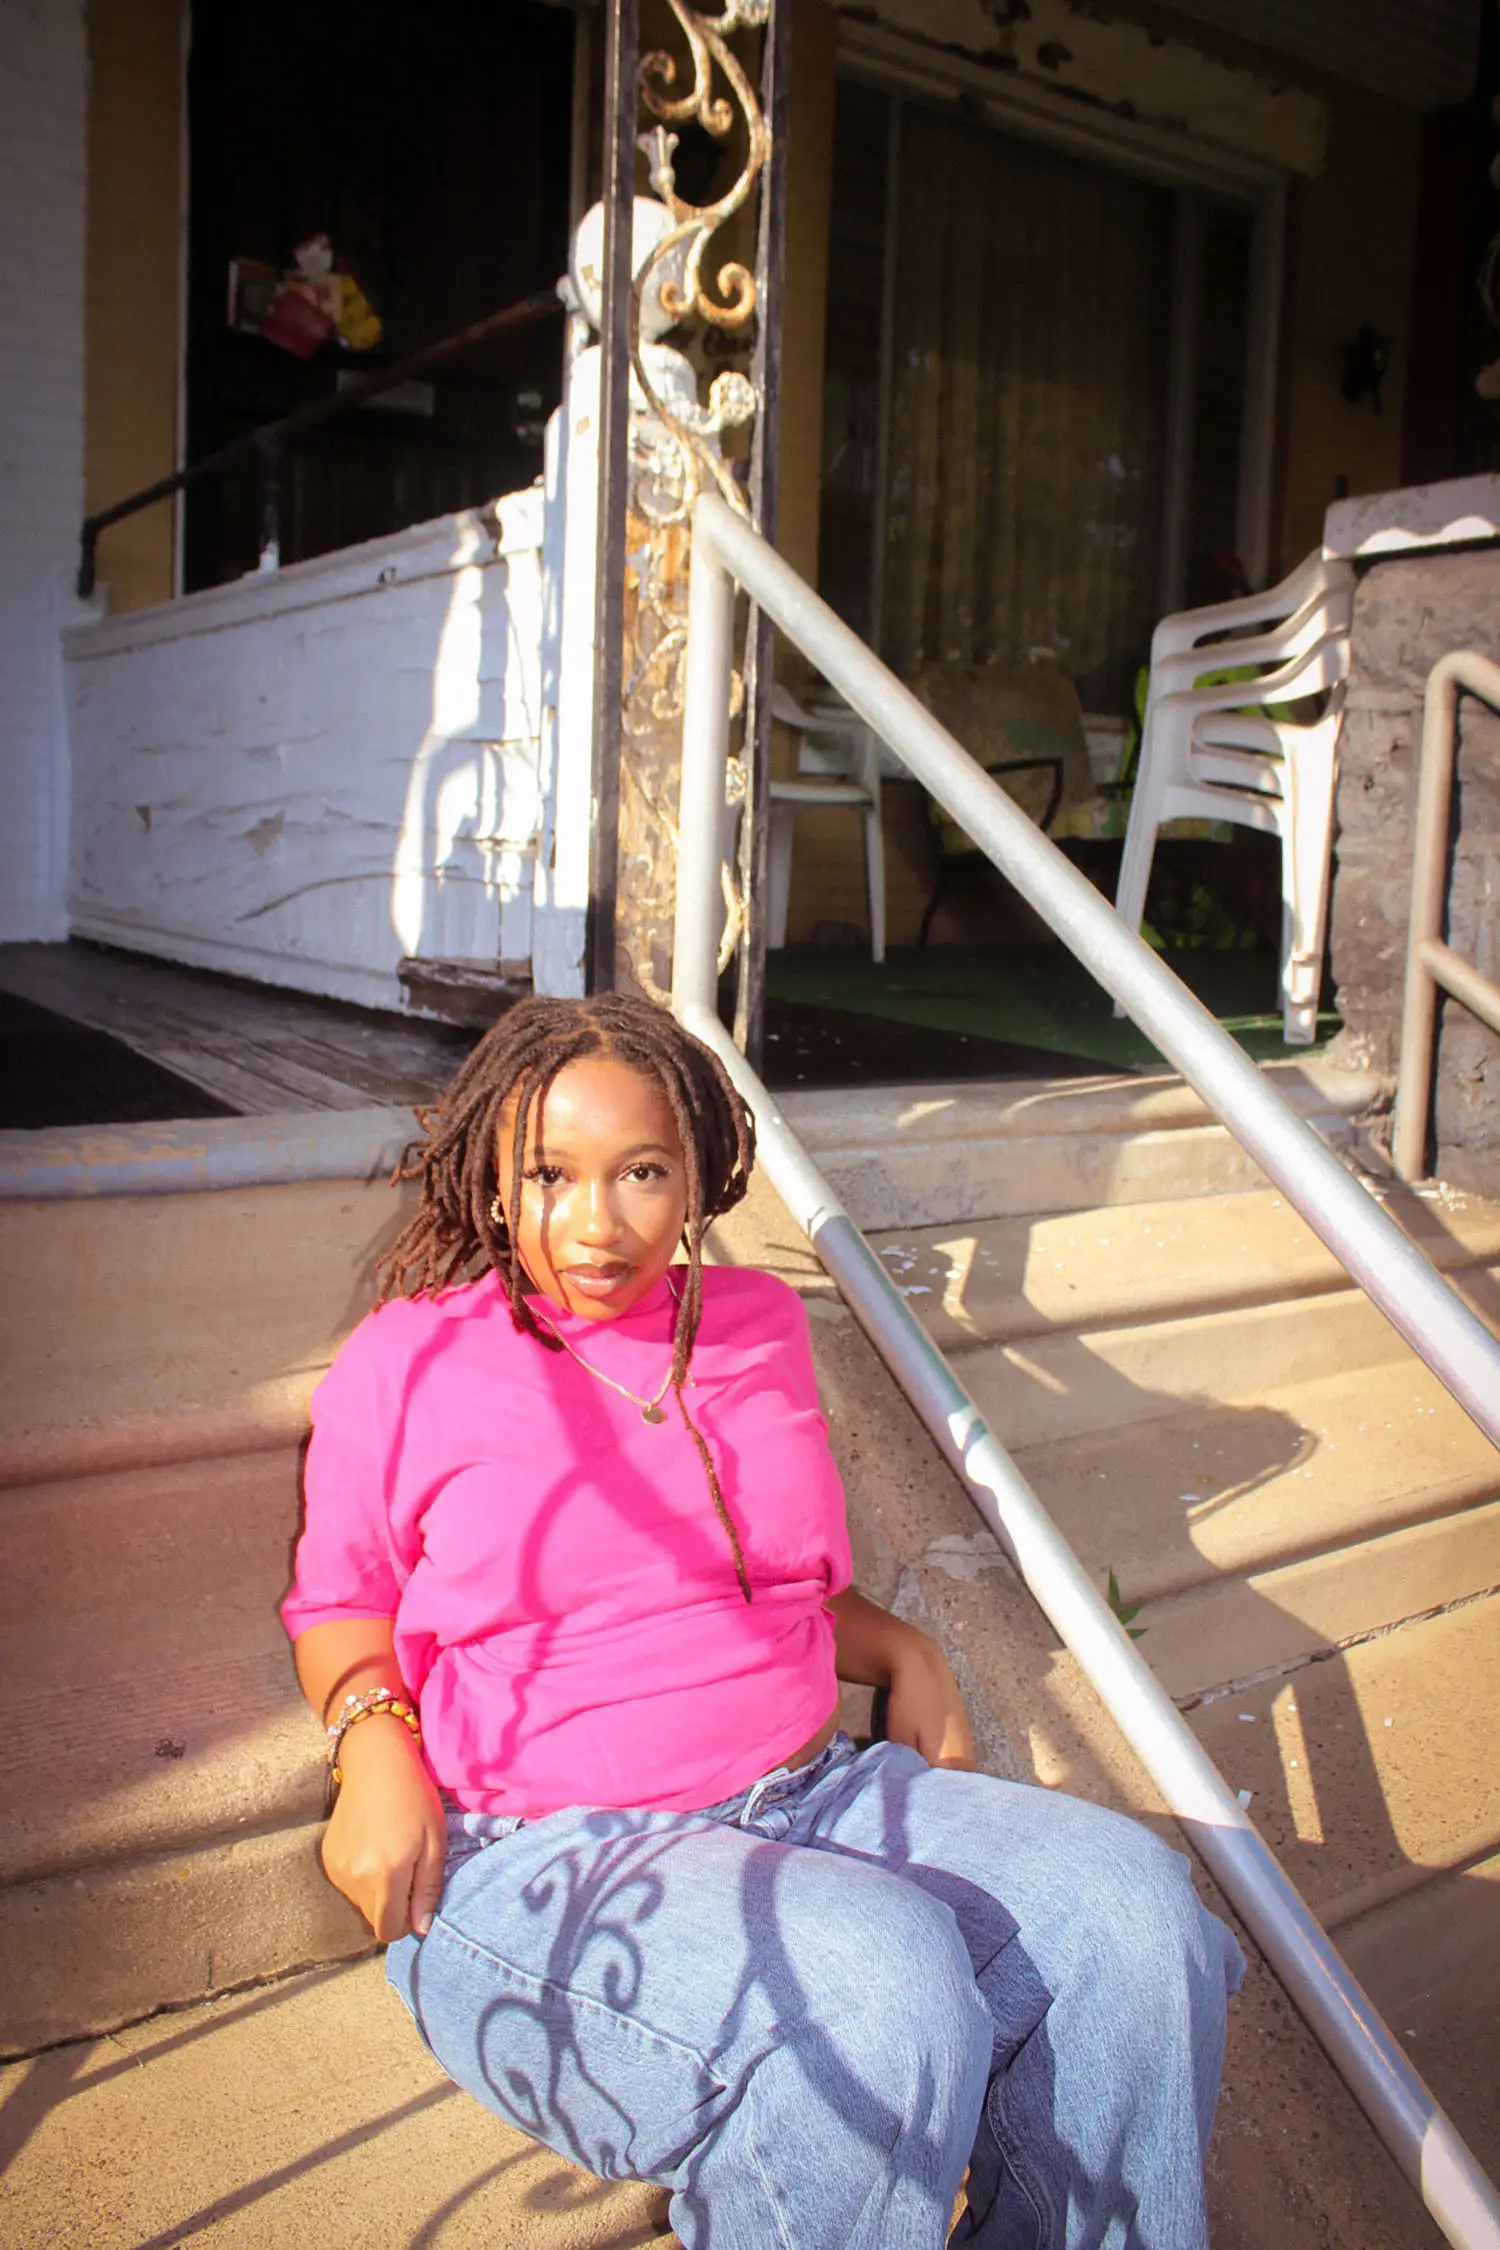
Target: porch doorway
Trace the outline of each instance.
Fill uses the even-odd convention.
[[[819,563],[820,592],[984,762],[1080,738],[1058,765],[1060,804],[1034,776],[1003,782],[1111,898],[1128,807],[1128,762],[1140,680],[1160,616],[1228,597],[1264,577],[1281,217],[1279,184],[1220,172],[1210,155],[1164,149],[1122,127],[1017,116],[960,88],[950,100],[852,60],[838,87],[833,150]],[[777,999],[1119,1068],[1153,1067],[1154,1051],[975,853],[950,887],[942,863],[955,844],[917,786],[892,763],[882,784],[889,960],[870,962],[861,876],[835,814],[798,820],[788,947],[769,956],[768,991]],[[1281,1057],[1279,852],[1273,839],[1182,822],[1160,848],[1147,916],[1175,968],[1258,1058]],[[1055,674],[1074,718],[1057,719]]]
[[[541,0],[438,0],[423,9],[381,0],[191,0],[185,457],[194,460],[334,391],[354,374],[377,371],[554,281],[565,270],[573,184],[575,19]],[[518,490],[540,475],[545,421],[561,394],[559,330],[549,324],[505,345],[483,347],[308,434],[284,464],[279,560],[300,561]],[[331,337],[301,359],[256,329],[267,281],[291,268],[298,246],[323,234],[379,320],[379,339],[354,349]],[[184,506],[183,591],[222,583],[257,567],[261,529],[254,462],[191,487]]]

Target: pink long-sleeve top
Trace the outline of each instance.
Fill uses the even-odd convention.
[[[356,1328],[313,1396],[304,1529],[282,1618],[291,1636],[333,1619],[392,1616],[401,1674],[419,1702],[425,1756],[437,1784],[464,1810],[537,1816],[573,1804],[689,1811],[740,1790],[818,1731],[836,1703],[831,1597],[851,1582],[843,1494],[818,1405],[803,1304],[781,1281],[748,1269],[708,1268],[687,1396],[740,1537],[754,1599],[746,1604],[693,1440],[667,1392],[664,1423],[646,1424],[639,1406],[570,1357],[517,1330],[496,1275],[432,1298],[391,1301]],[[675,1302],[665,1280],[620,1319],[594,1322],[535,1299],[547,1320],[592,1367],[644,1400],[656,1396],[669,1366]]]

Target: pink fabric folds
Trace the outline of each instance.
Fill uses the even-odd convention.
[[[537,1816],[572,1804],[690,1811],[745,1786],[816,1732],[836,1703],[830,1600],[851,1578],[843,1496],[817,1400],[803,1305],[785,1284],[755,1271],[710,1267],[687,1395],[740,1537],[755,1598],[747,1606],[693,1441],[669,1392],[660,1426],[568,1355],[517,1331],[495,1275],[431,1300],[396,1300],[361,1323],[314,1394],[304,1530],[282,1619],[292,1637],[329,1618],[393,1616],[402,1675],[419,1699],[426,1756],[436,1781],[464,1810]],[[655,1396],[669,1365],[675,1304],[665,1281],[619,1321],[592,1322],[536,1302],[589,1365],[645,1399]]]

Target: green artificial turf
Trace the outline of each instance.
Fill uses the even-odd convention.
[[[1114,1019],[1111,1000],[1073,956],[1060,948],[908,949],[894,953],[878,968],[864,952],[833,947],[785,949],[768,956],[768,992],[779,999],[1021,1045],[1093,1061],[1107,1068],[1126,1069],[1160,1063],[1159,1051],[1130,1021]],[[1287,1046],[1282,1040],[1277,961],[1266,953],[1180,951],[1163,958],[1256,1060],[1305,1058],[1316,1049]],[[1319,1046],[1339,1028],[1339,1017],[1326,1013],[1319,1019]]]

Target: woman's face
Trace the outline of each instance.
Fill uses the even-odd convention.
[[[671,1107],[658,1081],[613,1057],[591,1055],[564,1066],[532,1109],[526,1134],[517,1243],[520,1260],[533,1284],[558,1306],[589,1319],[616,1319],[649,1293],[670,1266],[682,1236],[687,1210],[686,1172],[681,1142]],[[515,1102],[502,1113],[497,1159],[502,1207],[510,1209]]]

